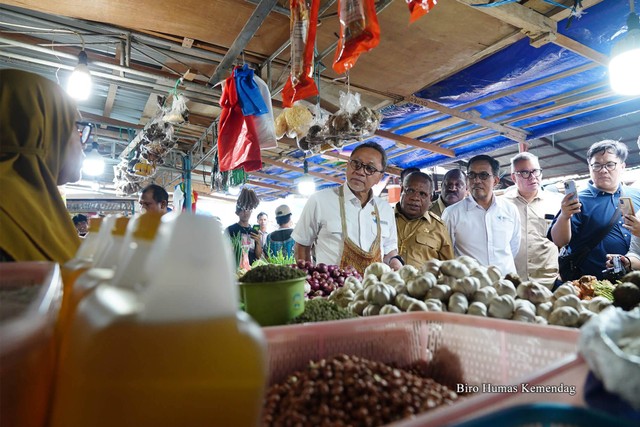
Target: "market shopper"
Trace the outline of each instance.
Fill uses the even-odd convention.
[[[164,214],[167,213],[167,209],[169,200],[169,196],[166,190],[162,187],[155,184],[151,184],[143,189],[140,196],[139,201],[140,206],[143,212],[156,212]]]
[[[514,259],[520,249],[520,217],[515,206],[507,201],[496,197],[493,191],[494,187],[499,183],[499,162],[488,155],[480,155],[470,158],[467,169],[467,178],[470,195],[460,202],[446,208],[442,217],[450,233],[456,256],[465,255],[475,258],[484,266],[494,265],[498,267],[502,274],[515,273],[516,269]]]
[[[79,246],[80,240],[57,186],[79,180],[84,155],[77,124],[81,119],[75,103],[57,83],[33,73],[10,69],[0,70],[0,222],[2,229],[0,236],[0,261],[52,261],[63,263],[72,258]]]
[[[296,258],[310,261],[313,247],[317,263],[354,266],[360,273],[373,262],[385,262],[397,271],[403,264],[397,253],[397,234],[395,220],[391,206],[385,201],[373,195],[372,187],[381,180],[387,163],[386,152],[379,144],[368,142],[358,146],[352,151],[346,172],[346,183],[338,187],[321,190],[310,197],[294,230],[293,237],[296,242],[295,249]]]
[[[79,237],[85,237],[88,231],[88,217],[82,214],[76,214],[72,219],[72,220],[77,231]]]
[[[240,205],[236,205],[235,213],[239,218],[238,222],[227,227],[226,231],[232,243],[235,253],[238,266],[242,265],[244,254],[246,254],[249,265],[262,257],[263,252],[260,233],[252,227],[249,222],[254,208]]]
[[[574,280],[584,275],[592,275],[602,280],[608,254],[625,254],[629,251],[632,234],[624,225],[624,220],[618,209],[620,197],[630,197],[637,213],[640,206],[640,190],[622,185],[621,180],[629,150],[625,144],[614,140],[604,140],[591,145],[587,153],[590,175],[590,179],[586,188],[578,192],[578,198],[572,198],[568,193],[562,200],[561,209],[554,219],[548,236],[560,249],[567,245],[566,254],[573,254],[577,268],[570,277],[562,277],[562,280]]]
[[[267,235],[269,234],[268,229],[268,216],[265,212],[261,212],[257,215],[257,219],[259,228],[259,234],[260,232],[262,247],[266,244]]]
[[[436,215],[428,211],[431,204],[431,196],[433,188],[432,178],[427,174],[420,172],[413,172],[406,176],[402,186],[402,190],[399,203],[395,207],[395,215],[398,239],[398,252],[407,264],[420,268],[429,259],[449,260],[453,258],[453,248],[448,231],[442,220]]]
[[[440,218],[445,208],[459,202],[465,198],[467,194],[466,176],[462,170],[458,169],[452,169],[445,173],[443,179],[441,193],[437,200],[432,205],[429,210]]]
[[[263,252],[264,252],[267,258],[272,258],[277,256],[292,257],[294,256],[294,248],[295,242],[291,235],[293,232],[293,225],[291,209],[288,205],[281,205],[276,208],[275,214],[275,218],[278,225],[279,229],[267,235],[266,241]]]
[[[520,215],[521,229],[520,248],[515,258],[516,271],[522,280],[534,280],[552,289],[558,276],[558,249],[547,237],[548,228],[553,218],[560,208],[562,198],[560,194],[544,190],[541,185],[542,171],[538,158],[529,152],[522,152],[511,158],[511,176],[516,185],[510,187],[502,197],[515,205]]]

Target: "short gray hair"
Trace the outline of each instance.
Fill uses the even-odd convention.
[[[587,158],[589,163],[596,154],[607,152],[615,155],[623,162],[625,162],[628,156],[628,147],[623,143],[619,141],[613,140],[602,140],[604,141],[597,142],[591,145],[591,146],[587,152]]]
[[[515,173],[515,165],[519,162],[528,160],[540,166],[538,157],[529,152],[521,152],[512,157],[510,161],[511,167],[511,173]]]

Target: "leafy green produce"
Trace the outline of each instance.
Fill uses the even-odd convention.
[[[306,272],[286,266],[274,265],[270,264],[268,265],[264,265],[253,268],[240,278],[239,281],[245,283],[253,283],[274,282],[306,277]]]
[[[357,317],[354,314],[340,307],[334,303],[323,298],[315,298],[305,302],[305,309],[303,313],[290,321],[289,324],[338,320]]]

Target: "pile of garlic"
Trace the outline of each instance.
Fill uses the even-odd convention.
[[[395,273],[384,263],[374,263],[365,270],[362,281],[349,277],[342,288],[337,289],[329,296],[330,300],[358,315],[365,316],[413,311],[446,311],[455,313],[514,320],[523,322],[578,327],[612,303],[605,298],[600,296],[584,302],[578,298],[576,288],[569,284],[564,284],[553,293],[546,287],[533,281],[522,282],[516,287],[512,281],[504,278],[496,266],[484,267],[471,257],[462,256],[454,260],[445,261],[433,260],[427,261],[419,270],[408,264]]]

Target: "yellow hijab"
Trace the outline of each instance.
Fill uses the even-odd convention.
[[[76,131],[75,126],[77,107],[58,84],[38,75],[18,70],[0,70],[0,249],[16,261],[47,260],[63,263],[72,258],[81,242],[57,187],[57,179],[63,165],[71,132]]]

